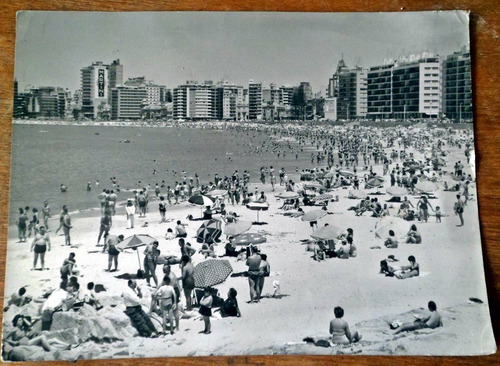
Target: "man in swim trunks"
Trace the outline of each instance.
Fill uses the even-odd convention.
[[[441,316],[437,311],[437,306],[434,301],[429,301],[428,308],[430,313],[426,316],[417,319],[413,322],[405,323],[399,327],[397,329],[393,334],[398,334],[404,331],[413,331],[426,328],[434,329],[438,327],[442,327],[443,325],[442,321]]]
[[[51,246],[50,239],[48,235],[45,230],[45,226],[40,226],[40,232],[36,234],[30,249],[31,252],[34,252],[34,258],[32,271],[36,269],[38,258],[40,256],[42,268],[40,269],[44,270],[45,268],[44,263],[44,259],[46,251],[51,251]]]
[[[168,276],[170,280],[170,284],[174,289],[175,294],[176,298],[176,305],[174,309],[173,308],[176,327],[177,330],[180,330],[180,323],[179,319],[180,319],[179,309],[177,305],[179,303],[180,299],[180,291],[179,280],[175,274],[171,271],[171,267],[170,264],[166,264],[163,266],[163,270],[164,276]]]
[[[158,256],[160,255],[160,251],[158,249],[158,245],[160,244],[156,241],[147,245],[144,251],[144,270],[147,283],[150,285],[150,277],[154,280],[156,287],[158,287],[158,280],[156,274],[156,268]]]
[[[191,296],[192,292],[195,287],[194,274],[194,266],[191,261],[191,258],[187,255],[183,255],[181,259],[182,283],[185,296],[186,300],[186,310],[191,312],[192,308],[192,301]]]
[[[112,261],[115,265],[114,271],[118,271],[118,256],[120,252],[119,251],[117,247],[118,244],[122,241],[123,241],[124,237],[123,235],[115,236],[117,235],[108,235],[103,248],[103,254],[107,248],[108,252],[108,267],[107,272],[111,272]]]
[[[255,247],[247,247],[247,257],[246,264],[248,267],[248,279],[250,291],[250,302],[259,302],[258,295],[260,292],[259,286],[260,284],[260,278],[261,274],[260,267],[262,259],[260,255]]]

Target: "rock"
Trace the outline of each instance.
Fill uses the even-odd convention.
[[[69,328],[64,330],[52,331],[52,330],[46,333],[45,335],[48,340],[53,339],[57,339],[64,342],[69,344],[74,345],[79,343],[78,332],[76,328]]]
[[[93,306],[86,304],[85,304],[78,310],[77,314],[83,317],[94,317],[98,315],[97,311]]]
[[[113,296],[96,296],[100,304],[104,307],[115,307],[121,305],[123,306],[123,300],[121,296],[115,295]]]
[[[76,312],[71,311],[67,311],[62,312],[58,311],[53,314],[53,319],[51,327],[51,331],[55,331],[67,329],[72,329],[77,328],[81,318]]]
[[[117,332],[113,325],[109,320],[102,317],[96,318],[85,318],[78,327],[79,337],[81,341],[93,340],[94,341],[112,342],[118,340],[123,340],[122,336]]]

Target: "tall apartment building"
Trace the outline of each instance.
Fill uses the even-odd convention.
[[[389,60],[383,65],[370,68],[367,74],[368,104],[368,116],[373,119],[388,118],[396,118],[400,119],[438,117],[442,115],[442,77],[441,62],[439,58],[426,53],[420,55],[412,55],[408,57],[402,57],[396,62]]]
[[[173,115],[174,119],[204,120],[217,118],[215,104],[215,89],[212,82],[206,82],[203,84],[199,84],[195,81],[187,81],[186,83],[175,88],[173,92]]]
[[[249,97],[249,120],[262,119],[262,83],[258,82],[254,82],[253,80],[250,80],[248,89]]]
[[[472,96],[471,73],[471,65],[470,52],[465,46],[461,50],[450,55],[443,61],[443,111],[447,118],[455,119],[455,121],[468,120],[472,120],[473,115],[472,110]]]
[[[214,95],[215,99],[214,106],[215,104],[215,118],[219,120],[237,120],[238,116],[237,110],[238,104],[241,104],[242,93],[243,91],[243,87],[232,84],[226,81],[218,82],[214,87],[215,91]]]
[[[142,108],[146,101],[147,96],[147,92],[145,88],[141,86],[131,86],[121,85],[112,89],[111,104],[111,118],[115,120],[124,119],[140,119],[142,116]]]
[[[119,60],[115,60],[111,65],[104,64],[100,61],[95,62],[88,66],[81,69],[82,110],[84,117],[93,119],[96,118],[99,110],[98,107],[103,104],[109,104],[110,100],[110,93],[113,88],[123,83],[123,66],[119,64]]]

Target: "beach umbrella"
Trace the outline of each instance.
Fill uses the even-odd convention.
[[[407,189],[403,187],[393,186],[390,187],[386,189],[386,191],[389,194],[396,197],[401,197],[407,195],[408,193]]]
[[[331,172],[331,171],[327,173],[324,176],[324,178],[332,178],[336,176],[336,173],[335,172]]]
[[[344,233],[344,229],[341,228],[336,226],[330,225],[329,225],[318,229],[311,234],[311,237],[322,240],[328,240],[337,239]]]
[[[121,250],[128,249],[132,249],[136,250],[138,258],[139,263],[139,267],[141,270],[141,262],[139,254],[138,247],[147,245],[151,244],[156,241],[158,241],[157,239],[146,234],[135,234],[126,238],[121,242],[116,247]]]
[[[384,183],[384,179],[382,177],[376,176],[374,177],[369,179],[366,183],[366,187],[379,187]]]
[[[225,260],[210,259],[203,262],[197,264],[194,269],[194,280],[196,288],[201,288],[213,286],[224,282],[233,271],[233,270],[229,262]]]
[[[354,173],[348,170],[343,169],[339,169],[338,172],[341,175],[346,177],[350,177],[354,176]]]
[[[253,223],[256,224],[264,224],[259,222],[259,212],[268,210],[269,206],[270,205],[266,202],[251,202],[246,205],[247,209],[257,211],[257,221]]]
[[[325,187],[321,184],[318,182],[308,182],[303,185],[305,189],[325,189]]]
[[[251,228],[252,224],[251,222],[247,221],[240,221],[242,220],[226,225],[223,231],[224,235],[230,235],[234,236],[239,235],[247,231]]]
[[[204,207],[205,206],[212,206],[214,203],[214,199],[205,195],[197,194],[199,195],[195,195],[189,198],[188,202],[190,203]]]
[[[439,189],[438,185],[436,183],[426,180],[422,180],[424,181],[419,181],[415,186],[416,189],[423,192],[433,192]]]
[[[393,230],[396,237],[400,237],[406,234],[409,230],[410,226],[409,222],[402,219],[401,218],[386,216],[377,223],[375,233],[376,237],[384,239],[389,236],[389,230]]]
[[[277,195],[278,198],[287,199],[293,199],[298,198],[301,196],[296,192],[290,191],[286,191]]]
[[[302,221],[315,221],[323,217],[327,214],[327,212],[323,210],[312,210],[314,211],[310,211],[304,214],[301,218]]]
[[[318,202],[327,201],[334,198],[332,194],[322,194],[317,196],[316,196],[313,198],[314,202]]]
[[[213,219],[204,222],[197,231],[197,241],[201,243],[201,242],[205,242],[208,237],[212,238],[213,241],[216,241],[220,237],[222,232],[221,227],[221,221]]]
[[[369,196],[368,195],[365,191],[361,190],[357,190],[351,189],[348,193],[348,198],[355,199],[364,199]]]
[[[226,190],[221,189],[217,189],[207,192],[207,194],[211,197],[220,197],[224,196],[228,194],[228,191]]]
[[[234,237],[234,238],[231,243],[234,245],[241,245],[239,246],[252,245],[259,244],[263,243],[267,241],[266,237],[260,234],[256,233],[245,233]]]

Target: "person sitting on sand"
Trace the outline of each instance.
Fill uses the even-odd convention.
[[[166,240],[171,240],[175,238],[175,234],[174,234],[172,229],[170,228],[168,228],[165,237]]]
[[[412,277],[419,276],[419,265],[416,261],[415,257],[411,254],[408,258],[409,263],[411,264],[408,266],[401,266],[401,271],[394,275],[399,279],[404,279]]]
[[[389,230],[389,235],[387,239],[385,240],[384,245],[388,248],[397,248],[398,246],[398,242],[396,238],[395,239],[395,234],[393,230]]]
[[[413,244],[419,244],[423,241],[422,240],[420,233],[417,230],[417,228],[415,224],[413,224],[410,229],[410,230],[407,234],[407,236],[406,243]]]
[[[347,236],[346,240],[349,245],[349,256],[352,257],[357,257],[357,250],[356,246],[353,243],[353,237],[351,236]]]
[[[331,340],[333,344],[348,344],[358,342],[362,337],[357,331],[351,332],[348,323],[341,318],[344,316],[344,311],[342,307],[338,306],[334,308],[335,319],[331,320],[330,323],[329,332],[332,336]]]
[[[402,324],[401,326],[397,328],[394,334],[398,334],[405,331],[413,331],[427,328],[434,329],[443,326],[441,316],[437,311],[437,304],[433,301],[429,301],[428,306],[429,314],[421,318],[417,318],[414,322],[410,322]]]
[[[237,292],[234,288],[230,288],[228,292],[228,297],[220,308],[220,312],[222,317],[241,317],[241,314],[236,297],[237,296]]]
[[[180,238],[185,238],[187,237],[187,233],[184,226],[179,219],[176,224],[175,231],[175,237]]]
[[[208,241],[208,239],[212,239],[211,238],[207,238],[207,240],[202,246],[202,247],[199,251],[204,257],[205,259],[209,258],[207,257],[216,258],[215,250],[213,241],[212,240],[209,244]]]
[[[349,259],[350,255],[349,253],[350,249],[348,245],[347,247],[347,241],[348,240],[344,239],[340,242],[342,243],[341,247],[337,250],[337,257],[341,259]]]
[[[324,243],[323,241],[319,241],[315,243],[314,243],[312,247],[314,253],[313,258],[314,260],[319,261],[326,259],[326,254],[327,248]]]
[[[76,266],[75,253],[71,252],[73,253],[70,253],[68,258],[64,259],[63,264],[60,270],[61,278],[63,280],[67,280],[69,277],[75,275],[73,274],[78,274],[78,272],[75,268]]]
[[[48,340],[45,336],[31,330],[31,317],[18,314],[13,319],[12,323],[15,328],[6,335],[3,339],[4,344],[3,349],[4,360],[15,361],[24,361],[28,360],[33,352],[31,348],[25,346],[37,346],[43,348],[46,352],[50,352],[54,351],[54,347],[58,349],[70,349],[70,345],[55,338]]]

